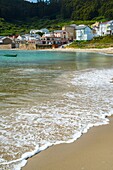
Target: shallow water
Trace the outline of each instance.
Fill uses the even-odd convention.
[[[22,161],[26,158],[43,149],[54,144],[66,142],[67,143],[74,141],[84,133],[91,127],[95,125],[105,124],[109,121],[105,116],[113,114],[113,85],[112,81],[113,75],[113,56],[93,53],[73,53],[38,51],[6,51],[2,50],[0,53],[0,155],[1,159],[0,168],[3,170],[8,169],[13,170],[22,166]],[[3,55],[8,53],[18,53],[17,57],[6,57]]]

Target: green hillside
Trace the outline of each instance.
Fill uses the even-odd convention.
[[[84,49],[89,48],[102,48],[113,47],[113,35],[108,35],[110,36],[96,37],[89,41],[75,41],[69,46],[67,47],[72,48],[86,48]]]
[[[93,23],[96,21],[104,21],[113,19],[113,0],[60,0],[37,0],[37,3],[31,3],[27,1],[23,0],[0,0],[0,35],[9,35],[16,34],[25,33],[29,32],[30,29],[38,29],[46,27],[52,30],[56,29],[60,29],[63,24],[67,24],[76,23],[76,24],[83,23],[88,25]]]
[[[50,2],[42,0],[37,0],[37,3],[31,3],[27,1],[23,0],[0,0],[0,18],[3,18],[7,20],[13,20],[11,19],[21,20],[25,20],[26,18],[30,18],[37,17],[40,19],[44,18],[53,19],[60,18],[65,19],[84,20],[90,20],[99,17],[109,19],[113,19],[113,0],[70,0],[50,0]]]

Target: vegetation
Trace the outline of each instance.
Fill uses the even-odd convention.
[[[27,1],[23,0],[0,0],[0,17],[5,19],[8,20],[25,20],[29,18],[38,17],[39,19],[44,18],[53,19],[60,18],[65,19],[84,20],[91,20],[95,18],[100,16],[104,18],[111,19],[113,18],[113,1],[111,0],[70,0],[37,0],[37,3],[31,3]]]
[[[92,24],[96,22],[97,21],[82,21],[78,20],[80,21],[75,21],[67,19],[63,20],[65,19],[56,19],[52,20],[46,19],[39,19],[35,17],[36,18],[29,19],[29,21],[28,22],[22,21],[17,21],[17,20],[12,22],[8,22],[2,18],[0,18],[0,35],[19,35],[27,33],[29,33],[31,29],[37,29],[46,28],[50,30],[50,31],[57,30],[63,28],[61,27],[65,25],[76,24],[85,24],[90,26]]]
[[[67,47],[80,48],[102,48],[113,47],[113,35],[108,35],[110,36],[96,37],[93,39],[89,41],[75,41],[69,46]]]
[[[109,20],[113,19],[113,0],[60,0],[37,0],[37,3],[32,3],[28,1],[24,0],[0,0],[0,35],[11,35],[24,33],[28,33],[30,29],[38,29],[46,27],[47,28],[51,30],[58,29],[60,29],[63,25],[74,24],[72,23],[79,24],[84,24],[89,25],[95,22],[96,21],[102,21]]]

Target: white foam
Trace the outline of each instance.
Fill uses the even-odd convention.
[[[84,72],[81,74],[75,75],[77,76],[73,79],[72,84],[77,85],[81,85],[91,87],[100,87],[104,86],[103,87],[107,85],[110,85],[110,82],[113,77],[113,69],[108,69],[104,70],[105,69],[101,70],[93,70],[88,72]]]
[[[27,161],[28,160],[22,160],[19,164],[15,165],[14,164],[14,169],[12,170],[19,170],[26,165]]]
[[[109,123],[109,119],[105,117],[113,114],[113,84],[110,82],[113,77],[113,69],[103,70],[97,70],[93,69],[95,70],[90,70],[78,72],[74,72],[73,79],[69,85],[75,87],[76,91],[70,90],[66,93],[62,93],[62,99],[56,100],[54,99],[53,101],[44,103],[36,106],[28,106],[28,108],[17,109],[16,113],[12,113],[10,117],[2,117],[3,126],[6,131],[7,127],[10,128],[10,132],[6,132],[5,137],[1,138],[2,142],[7,145],[6,150],[7,151],[11,150],[10,145],[10,141],[15,148],[21,147],[19,148],[24,148],[24,146],[36,146],[33,152],[29,152],[23,151],[26,153],[20,152],[21,158],[12,161],[6,162],[2,160],[1,164],[6,165],[14,163],[14,168],[17,170],[26,164],[26,160],[36,154],[44,150],[53,145],[64,143],[71,143],[78,139],[82,134],[87,133],[88,129],[94,126],[97,126]],[[8,125],[10,119],[12,124]],[[14,159],[16,158],[13,152],[12,152]],[[10,140],[7,139],[11,136]],[[2,130],[1,133],[5,133]]]

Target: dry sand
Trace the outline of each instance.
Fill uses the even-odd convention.
[[[110,124],[91,128],[88,133],[85,134],[73,143],[69,144],[62,144],[54,146],[53,146],[29,159],[27,165],[22,169],[25,170],[113,170],[113,115],[110,119]]]
[[[69,52],[67,51],[74,52],[97,52],[98,53],[99,52],[100,53],[113,54],[113,47],[109,47],[111,48],[101,48],[103,49],[93,48],[84,49],[76,48],[60,48],[52,49],[52,51],[62,51],[67,52],[65,51]]]
[[[76,48],[77,49],[73,48],[61,48],[49,49],[45,49],[43,50],[52,51],[62,51],[67,52],[65,51],[70,52],[99,52],[109,54],[113,54],[113,47],[108,47],[110,48],[104,48],[100,49],[96,48],[90,48],[86,49]],[[12,50],[36,50],[35,44],[29,44],[27,47],[25,44],[21,44],[19,48],[11,49],[11,45],[0,45],[0,51],[1,49]],[[37,49],[40,50],[42,49]]]

